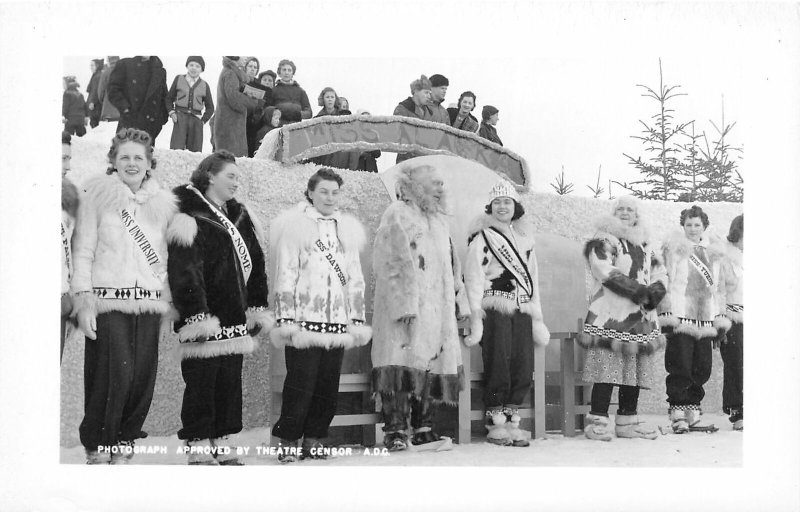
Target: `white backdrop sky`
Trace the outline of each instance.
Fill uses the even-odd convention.
[[[658,58],[662,59],[666,84],[681,85],[680,92],[688,93],[671,101],[677,122],[696,120],[697,131],[717,135],[709,120],[720,126],[721,98],[725,95],[725,122],[740,121],[750,80],[756,80],[739,63],[759,50],[743,22],[747,11],[716,3],[702,6],[635,4],[614,6],[591,4],[530,6],[518,3],[513,9],[491,7],[492,3],[468,2],[451,16],[434,9],[424,16],[432,29],[426,37],[408,38],[403,29],[410,21],[407,14],[386,15],[382,23],[359,23],[357,14],[344,21],[327,5],[317,5],[311,12],[280,13],[280,19],[326,18],[326,9],[337,22],[307,34],[309,45],[297,45],[301,30],[289,38],[264,37],[257,39],[224,39],[212,44],[213,34],[206,34],[201,41],[180,41],[149,48],[162,58],[168,75],[168,86],[176,74],[185,72],[185,54],[173,50],[198,52],[202,46],[211,46],[215,54],[204,54],[206,69],[203,75],[214,91],[221,68],[220,50],[259,57],[262,69],[276,69],[279,59],[290,58],[299,66],[295,78],[306,90],[316,114],[318,93],[328,85],[349,99],[352,112],[364,107],[375,114],[391,114],[397,103],[408,96],[408,84],[421,74],[443,73],[451,81],[445,105],[456,102],[461,92],[469,89],[477,94],[476,118],[485,103],[500,108],[498,131],[505,145],[528,160],[534,176],[534,190],[551,191],[549,184],[564,166],[567,180],[574,183],[575,194],[588,195],[602,164],[601,185],[608,190],[608,179],[631,182],[640,176],[622,154],[645,155],[641,142],[630,137],[640,133],[639,119],[648,120],[658,109],[656,101],[642,97],[638,82],[658,90]],[[65,56],[63,73],[77,76],[85,94],[90,75],[89,60],[110,54],[118,41],[97,39],[86,54]],[[738,123],[728,140],[734,145],[746,145],[744,128]],[[169,148],[169,137],[160,137],[156,145]],[[380,160],[383,169],[395,160],[392,156]],[[746,154],[740,166],[746,179]],[[623,191],[614,185],[611,192],[619,195]]]
[[[499,509],[505,502],[517,510],[584,510],[590,500],[592,511],[671,510],[689,500],[706,510],[797,510],[800,505],[800,438],[797,434],[800,353],[791,322],[798,312],[798,288],[800,157],[800,15],[796,3],[579,2],[551,3],[472,1],[376,1],[152,2],[0,1],[0,165],[4,178],[0,193],[3,223],[0,232],[0,405],[3,411],[0,432],[0,507],[4,510],[207,510],[279,510],[428,510]],[[536,189],[545,191],[562,164],[581,195],[601,163],[605,177],[628,179],[633,176],[621,153],[639,149],[630,137],[654,110],[634,85],[657,83],[657,57],[663,58],[666,79],[690,94],[675,101],[680,119],[695,118],[708,130],[707,119],[718,119],[721,93],[726,95],[726,119],[739,121],[732,140],[744,146],[748,225],[756,227],[748,236],[748,316],[745,376],[749,421],[744,441],[744,467],[739,470],[649,470],[550,468],[476,470],[472,468],[319,469],[244,468],[240,471],[194,471],[181,467],[133,467],[117,471],[58,466],[59,374],[55,348],[59,242],[55,226],[59,189],[60,78],[66,71],[88,79],[88,58],[109,55],[165,55],[169,78],[182,71],[186,54],[206,55],[210,82],[219,74],[219,54],[253,53],[269,68],[286,56],[298,63],[297,78],[313,98],[328,84],[352,100],[352,106],[388,114],[407,93],[407,83],[420,73],[443,73],[451,79],[448,103],[467,87],[477,93],[479,106],[490,102],[501,109],[500,134],[507,145],[530,161]],[[691,498],[681,498],[675,486],[692,481]],[[613,445],[608,447],[608,465],[614,465]]]

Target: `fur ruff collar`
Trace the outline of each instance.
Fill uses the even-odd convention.
[[[307,201],[299,203],[290,209],[284,212],[272,221],[270,238],[273,248],[282,243],[288,243],[302,247],[311,247],[319,237],[317,225],[317,218],[322,218],[316,210]],[[341,211],[337,211],[330,217],[336,220],[338,238],[343,248],[346,252],[355,250],[361,252],[366,245],[366,236],[363,226],[355,217]]]
[[[665,252],[669,251],[682,257],[687,256],[691,251],[695,245],[699,245],[705,248],[711,256],[720,257],[724,256],[726,251],[724,246],[719,238],[710,234],[706,231],[702,236],[699,244],[695,244],[688,240],[683,231],[675,231],[669,236],[664,244]]]
[[[480,231],[487,228],[492,227],[496,228],[504,234],[509,234],[509,225],[499,222],[490,214],[481,214],[470,223],[468,231],[468,237],[472,237]],[[518,219],[512,221],[511,226],[515,234],[533,240],[533,225],[526,214]]]
[[[623,239],[638,246],[642,246],[650,242],[649,230],[640,218],[635,226],[626,226],[619,218],[610,215],[601,217],[594,225],[598,233],[607,233],[619,239]]]
[[[79,200],[79,194],[76,186],[67,178],[63,176],[62,181],[62,188],[61,201],[62,211],[65,211],[69,215],[74,218],[76,217]]]
[[[107,212],[117,212],[123,208],[130,208],[129,201],[134,200],[139,206],[139,210],[143,216],[151,222],[157,224],[165,224],[170,221],[177,211],[177,199],[172,193],[162,188],[154,178],[146,179],[139,190],[135,194],[127,187],[117,175],[109,175],[103,174],[88,179],[84,184],[84,190],[86,194],[96,205],[98,211]]]

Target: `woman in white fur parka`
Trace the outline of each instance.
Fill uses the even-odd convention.
[[[167,229],[177,210],[175,195],[160,187],[151,174],[155,168],[150,137],[145,131],[128,128],[116,133],[108,156],[110,166],[106,174],[89,178],[84,183],[73,242],[74,266],[71,288],[74,299],[73,314],[86,337],[84,366],[85,414],[79,428],[80,438],[87,455],[87,463],[106,463],[107,454],[111,452],[111,463],[126,463],[133,456],[133,442],[148,435],[141,430],[152,402],[158,357],[158,345],[161,316],[169,310],[170,297],[167,282]]]
[[[587,439],[611,441],[608,412],[614,386],[619,388],[619,405],[615,418],[615,432],[617,437],[654,439],[658,437],[658,430],[639,421],[637,411],[640,390],[651,388],[654,383],[654,352],[664,347],[664,338],[658,326],[656,308],[666,293],[666,274],[650,243],[647,227],[642,217],[640,201],[631,196],[622,196],[613,203],[611,215],[601,217],[595,224],[596,232],[585,245],[584,254],[593,279],[590,303],[582,332],[577,341],[585,348],[582,380],[593,383],[591,395],[591,407],[584,430]]]
[[[284,383],[281,415],[272,432],[286,448],[278,458],[283,462],[294,462],[296,442],[303,437],[301,457],[323,458],[323,443],[336,410],[340,374],[344,349],[366,345],[371,339],[371,328],[365,324],[365,284],[359,254],[365,243],[364,229],[355,217],[338,211],[342,178],[331,169],[323,167],[309,178],[306,194],[307,200],[276,218],[272,223],[271,246],[276,258],[276,274],[274,287],[276,327],[269,333],[274,346],[285,346],[287,375]]]
[[[703,424],[700,405],[705,393],[703,386],[710,378],[712,362],[712,343],[717,339],[722,338],[731,326],[730,320],[724,316],[726,307],[724,275],[722,267],[725,251],[721,241],[705,232],[710,223],[707,214],[696,205],[681,212],[680,221],[684,232],[674,234],[663,246],[665,264],[669,280],[668,293],[659,306],[659,321],[667,337],[667,344],[665,353],[666,385],[669,406],[669,415],[674,433],[714,430],[715,426]]]
[[[481,342],[484,368],[484,402],[487,418],[487,441],[494,444],[524,447],[530,444],[519,427],[520,418],[518,411],[529,389],[533,367],[533,344],[546,345],[551,337],[543,321],[538,282],[538,272],[532,228],[512,184],[502,179],[491,189],[485,213],[473,221],[469,229],[468,254],[465,264],[465,283],[471,312],[471,333],[464,341],[469,347]]]

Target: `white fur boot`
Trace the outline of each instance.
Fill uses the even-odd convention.
[[[608,427],[609,423],[609,418],[604,416],[595,415],[590,413],[586,415],[585,420],[587,424],[584,429],[584,432],[587,439],[606,441],[611,441],[612,437]]]
[[[520,428],[520,423],[521,419],[516,408],[504,408],[504,414],[506,415],[507,421],[506,425],[510,440],[512,441],[512,445],[516,447],[525,447],[530,446],[530,442],[528,438]]]
[[[672,429],[674,433],[679,434],[687,433],[689,430],[689,425],[687,421],[686,415],[686,411],[682,408],[678,408],[670,407],[669,412],[669,418],[671,422]]]
[[[486,412],[486,415],[489,419],[486,427],[488,431],[487,436],[487,442],[498,445],[505,446],[510,446],[513,442],[505,425],[507,421],[506,415],[503,413],[502,409],[493,409]]]
[[[186,445],[189,449],[187,454],[188,456],[188,465],[219,465],[213,454],[214,450],[209,438],[204,440],[186,441]]]
[[[638,415],[621,415],[617,414],[615,418],[615,433],[618,438],[642,438],[652,440],[656,439],[659,435],[657,429],[646,424],[638,419]]]

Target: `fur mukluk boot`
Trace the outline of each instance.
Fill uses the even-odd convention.
[[[320,439],[308,437],[304,437],[303,440],[301,449],[300,460],[310,459],[319,460],[323,460],[329,458],[326,454],[325,445]]]
[[[114,465],[128,465],[134,454],[134,441],[119,441],[112,451],[109,464]]]
[[[210,465],[214,466],[219,465],[213,454],[214,450],[210,439],[205,439],[201,440],[187,440],[185,443],[188,449],[188,465]]]
[[[283,464],[298,462],[301,449],[298,446],[298,440],[292,440],[280,439],[278,447],[278,461]]]
[[[615,433],[618,438],[640,438],[652,440],[656,439],[659,435],[658,430],[638,420],[638,415],[623,415],[617,414],[615,417]]]
[[[609,430],[609,417],[588,413],[585,418],[587,424],[584,428],[584,432],[587,439],[603,441],[612,441],[612,436]]]
[[[89,465],[108,464],[110,461],[110,457],[108,453],[101,453],[97,450],[91,450],[85,449],[86,457],[86,464]]]
[[[228,440],[228,436],[223,436],[223,437],[211,439],[211,445],[215,448],[214,457],[219,465],[228,466],[241,466],[245,464],[239,459],[234,448],[231,447]]]
[[[733,426],[733,431],[743,431],[743,408],[736,409],[732,408],[730,411],[730,415],[729,419]]]
[[[689,430],[689,425],[686,416],[686,412],[683,407],[670,407],[669,412],[669,418],[671,422],[672,429],[674,433],[679,434],[687,433]]]
[[[696,405],[687,406],[686,415],[688,426],[690,432],[715,432],[719,429],[714,424],[710,424],[702,420],[702,409]]]
[[[509,446],[514,443],[509,434],[509,431],[505,424],[507,423],[507,418],[502,408],[494,408],[486,411],[487,421],[486,427],[488,431],[487,436],[487,442],[502,446]]]
[[[384,437],[384,446],[390,451],[400,451],[404,450],[408,448],[408,437],[406,433],[402,431],[396,431],[394,432],[387,432]]]
[[[503,410],[507,420],[506,426],[508,433],[514,447],[526,447],[530,446],[530,442],[524,431],[520,430],[520,424],[521,418],[518,413],[518,408],[514,407],[507,407]]]

